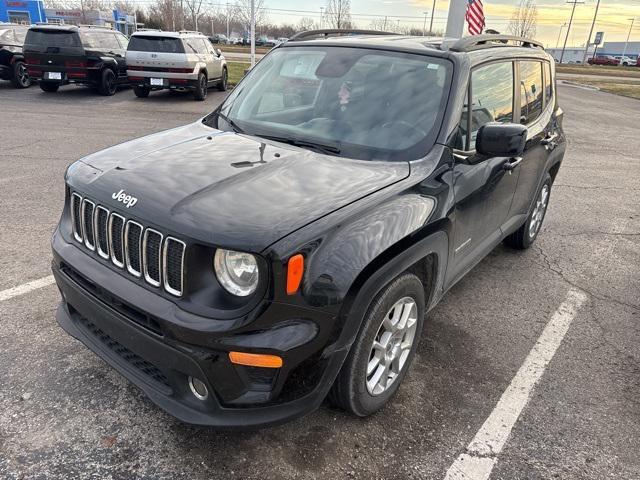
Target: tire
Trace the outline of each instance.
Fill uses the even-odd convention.
[[[228,76],[228,72],[226,67],[224,67],[222,73],[222,77],[217,86],[218,90],[221,91],[226,91],[227,89]]]
[[[39,84],[40,88],[45,92],[51,92],[49,93],[57,92],[58,90],[60,85],[58,83],[52,82],[40,81]]]
[[[150,90],[149,88],[134,86],[133,89],[135,95],[139,98],[146,98],[149,96]]]
[[[112,96],[116,93],[117,87],[117,78],[114,72],[111,68],[103,68],[101,75],[101,81],[98,90],[101,95],[108,96]]]
[[[425,305],[425,295],[423,283],[413,274],[405,273],[390,282],[374,299],[368,309],[359,332],[329,394],[329,399],[331,403],[355,415],[363,417],[372,414],[387,404],[396,392],[408,370],[417,347],[422,329]],[[408,309],[409,317],[402,329],[403,309]],[[399,319],[393,324],[394,315],[399,313]],[[407,347],[402,350],[401,345],[409,343]],[[389,364],[392,370],[385,370]],[[396,330],[389,327],[395,324]],[[374,347],[374,339],[378,346]]]
[[[546,173],[542,183],[536,195],[536,198],[532,209],[523,225],[512,234],[505,238],[504,243],[513,248],[523,250],[529,248],[535,241],[540,231],[546,212],[551,192],[551,186],[552,184],[550,175]]]
[[[16,61],[13,65],[13,73],[11,79],[12,85],[16,88],[28,88],[31,84],[31,80],[28,74],[26,66],[23,61]]]
[[[200,72],[198,76],[197,83],[193,93],[195,101],[205,101],[207,94],[207,77],[204,72]]]

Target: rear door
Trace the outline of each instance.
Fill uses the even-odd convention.
[[[467,104],[461,120],[460,150],[455,153],[454,177],[455,213],[454,254],[450,280],[454,281],[471,268],[492,249],[501,238],[501,227],[507,218],[515,192],[519,173],[519,166],[507,171],[504,167],[514,160],[503,157],[488,157],[478,154],[475,150],[475,140],[480,127],[489,122],[509,123],[514,121],[515,97],[514,87],[516,75],[514,62],[505,60],[481,65],[472,70]]]
[[[219,56],[217,55],[216,50],[212,43],[207,39],[203,38],[202,41],[206,52],[207,60],[207,71],[208,69],[210,79],[214,79],[222,77],[222,62]]]
[[[506,231],[522,220],[522,216],[526,215],[536,194],[548,157],[551,145],[556,134],[552,122],[553,106],[548,104],[545,95],[544,64],[549,64],[540,60],[523,60],[516,62],[519,87],[517,97],[520,123],[528,127],[527,141],[522,161],[519,167],[520,171],[518,183],[512,207],[510,213],[514,225],[506,225]]]

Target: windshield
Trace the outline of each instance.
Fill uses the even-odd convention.
[[[452,65],[448,60],[427,56],[358,48],[308,46],[280,48],[275,50],[258,63],[216,112],[205,120],[210,126],[269,138],[310,148],[315,144],[326,153],[361,159],[411,160],[423,156],[433,143],[438,132],[448,93],[451,76]]]

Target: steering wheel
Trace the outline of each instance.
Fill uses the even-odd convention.
[[[409,130],[422,136],[427,136],[427,132],[413,125],[412,125],[405,121],[400,120],[398,121],[390,121],[383,124],[382,127],[384,129],[399,127],[403,130]]]

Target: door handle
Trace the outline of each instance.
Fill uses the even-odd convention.
[[[515,169],[523,160],[523,157],[513,157],[506,162],[505,162],[503,166],[504,170],[511,171]]]

